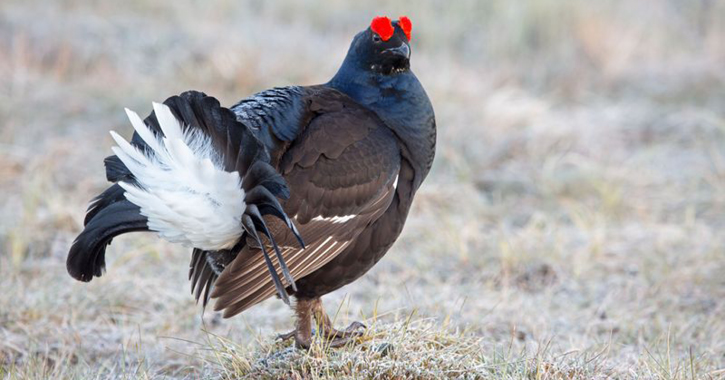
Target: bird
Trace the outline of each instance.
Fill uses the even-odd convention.
[[[404,15],[393,21],[385,16],[376,16],[366,29],[356,34],[338,71],[327,83],[317,85],[277,87],[256,93],[229,107],[222,107],[217,99],[198,91],[188,91],[153,104],[153,111],[144,119],[127,108],[126,113],[135,131],[130,141],[113,131],[113,154],[104,160],[109,187],[91,201],[86,212],[83,229],[68,250],[67,271],[76,280],[87,282],[105,273],[105,248],[119,235],[134,232],[155,232],[162,239],[192,248],[189,274],[192,296],[205,307],[214,299],[214,310],[230,318],[275,295],[294,310],[294,329],[278,338],[294,340],[296,347],[309,348],[316,333],[326,338],[332,347],[341,347],[365,332],[365,325],[358,322],[337,330],[323,308],[321,297],[360,278],[382,258],[401,234],[415,195],[432,167],[436,146],[436,121],[431,101],[410,66],[412,21]]]

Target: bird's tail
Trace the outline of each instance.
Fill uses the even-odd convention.
[[[166,100],[164,104],[154,103],[154,112],[144,121],[133,111],[125,110],[136,132],[130,143],[114,132],[110,132],[117,144],[113,149],[115,155],[106,159],[107,178],[116,183],[96,198],[89,208],[85,222],[85,228],[72,245],[67,261],[68,272],[78,280],[87,281],[102,274],[105,266],[105,249],[113,237],[131,231],[154,231],[166,240],[207,251],[238,250],[246,244],[246,238],[250,237],[260,245],[271,274],[283,299],[287,300],[287,295],[260,236],[266,236],[277,255],[283,276],[294,289],[294,280],[289,273],[275,242],[263,218],[265,214],[280,218],[301,242],[298,232],[283,210],[277,198],[289,198],[289,191],[283,178],[271,165],[268,151],[246,126],[239,122],[231,111],[220,106],[217,100],[198,92],[187,92]]]

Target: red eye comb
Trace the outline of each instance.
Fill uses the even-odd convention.
[[[405,34],[409,41],[410,41],[412,34],[411,35],[412,29],[412,24],[410,20],[407,16],[400,16],[398,21],[401,28]]]
[[[384,42],[390,39],[394,33],[394,29],[391,21],[388,17],[384,17],[378,16],[373,19],[370,26],[371,30],[380,36],[380,37]]]

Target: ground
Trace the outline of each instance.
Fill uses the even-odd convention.
[[[490,1],[370,2],[155,1],[5,0],[0,5],[0,329],[0,377],[17,378],[343,378],[436,378],[573,379],[606,378],[725,379],[725,3],[717,1]],[[340,324],[362,318],[371,328],[358,344],[341,350],[326,350],[322,341],[309,352],[295,350],[273,338],[291,327],[291,311],[279,300],[271,299],[229,321],[193,303],[187,280],[189,250],[162,242],[153,235],[130,235],[115,240],[108,252],[108,273],[88,284],[76,282],[65,272],[65,255],[81,227],[86,203],[105,187],[102,162],[112,145],[108,130],[131,136],[123,106],[146,114],[154,102],[188,89],[203,90],[229,105],[253,92],[278,85],[323,83],[334,74],[353,35],[378,14],[407,15],[413,20],[412,67],[432,98],[439,128],[438,151],[433,170],[419,193],[402,237],[383,260],[363,278],[323,299]]]

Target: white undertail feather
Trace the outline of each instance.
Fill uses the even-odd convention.
[[[136,148],[115,132],[110,132],[118,146],[111,149],[132,173],[139,183],[139,187],[129,183],[119,182],[128,200],[141,208],[141,214],[147,217],[149,229],[158,232],[160,236],[168,241],[206,250],[230,249],[243,233],[241,218],[245,209],[244,191],[241,187],[241,178],[238,172],[228,172],[224,170],[219,155],[214,151],[210,138],[197,129],[183,128],[167,105],[153,103],[156,116],[164,136],[156,136],[135,112],[125,109],[136,132],[150,148],[146,150]]]

